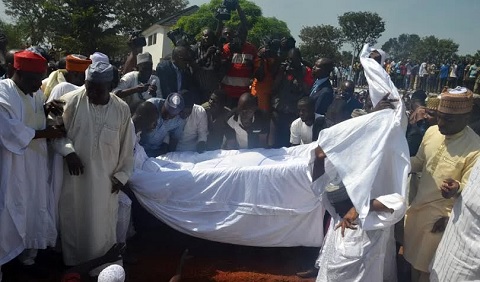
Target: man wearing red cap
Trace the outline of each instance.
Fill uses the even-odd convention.
[[[0,220],[1,224],[0,233],[0,266],[19,255],[21,260],[25,266],[25,272],[38,273],[38,268],[33,264],[37,249],[43,249],[49,246],[54,246],[57,236],[54,218],[48,213],[48,204],[51,196],[48,189],[47,152],[46,138],[51,139],[63,137],[65,132],[60,128],[46,127],[46,115],[51,111],[58,114],[62,112],[59,105],[55,102],[45,105],[43,95],[34,93],[40,88],[42,79],[46,72],[47,62],[41,55],[28,51],[21,51],[14,54],[14,66],[15,70],[12,78],[0,81],[0,211]]]

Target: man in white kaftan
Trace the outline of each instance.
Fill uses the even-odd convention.
[[[48,204],[52,196],[48,188],[48,172],[47,145],[46,138],[58,138],[63,136],[62,131],[51,127],[46,128],[46,113],[44,109],[44,95],[40,92],[35,93],[41,85],[41,79],[46,70],[46,60],[39,55],[28,51],[23,51],[15,54],[14,62],[15,72],[12,78],[0,81],[0,224],[0,266],[15,258],[27,248],[27,254],[22,261],[26,265],[33,265],[36,251],[32,252],[28,249],[43,249],[49,246],[54,246],[57,234],[54,219],[49,212]]]
[[[66,157],[66,164],[64,168],[64,178],[59,207],[60,215],[60,229],[62,236],[62,247],[65,265],[76,265],[101,256],[117,242],[116,233],[118,198],[116,187],[125,185],[133,171],[133,127],[130,117],[130,112],[126,103],[116,96],[109,93],[110,84],[113,77],[112,65],[102,62],[98,62],[91,65],[87,71],[85,88],[80,88],[61,97],[66,103],[63,116],[67,137],[63,142],[58,142],[56,146],[59,153]]]
[[[480,233],[480,160],[478,160],[472,170],[468,182],[466,186],[456,200],[448,223],[431,265],[430,281],[478,281],[480,278],[480,245],[478,241]]]
[[[316,281],[396,281],[395,246],[393,235],[393,227],[404,215],[406,208],[405,200],[407,176],[410,169],[408,147],[404,137],[406,128],[404,105],[400,101],[383,108],[389,97],[401,101],[397,90],[381,65],[385,55],[382,51],[371,49],[366,45],[362,51],[360,59],[370,88],[370,93],[373,104],[378,111],[340,123],[330,128],[321,131],[318,140],[319,150],[327,162],[318,164],[319,155],[317,150],[315,166],[324,167],[324,174],[319,174],[314,168],[313,189],[321,198],[332,218],[318,262],[319,271]],[[382,57],[377,61],[375,54]],[[337,225],[342,228],[336,230]]]

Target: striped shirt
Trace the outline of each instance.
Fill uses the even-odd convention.
[[[479,281],[480,279],[480,213],[480,160],[476,162],[471,174],[468,183],[456,201],[450,219],[431,266],[430,281]]]
[[[232,53],[230,49],[230,44],[224,44],[223,57],[225,59],[231,59],[231,66],[228,71],[222,82],[222,88],[226,91],[228,96],[234,98],[239,98],[242,94],[246,92],[250,93],[251,78],[253,77],[254,63],[257,51],[255,46],[247,42],[243,45],[241,53]]]

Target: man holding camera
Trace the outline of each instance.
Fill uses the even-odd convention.
[[[311,69],[303,65],[300,51],[297,47],[289,51],[287,60],[281,64],[272,87],[272,97],[273,119],[275,130],[275,135],[274,147],[290,147],[290,124],[298,117],[297,102],[303,97],[308,96],[308,92],[313,82],[312,77]]]

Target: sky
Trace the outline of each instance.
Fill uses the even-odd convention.
[[[449,38],[459,44],[459,54],[463,55],[474,53],[480,49],[480,19],[478,15],[480,11],[480,0],[332,0],[328,1],[324,0],[251,0],[262,8],[264,16],[275,17],[286,22],[294,37],[299,41],[298,34],[303,26],[312,26],[326,24],[338,26],[338,16],[349,11],[366,11],[377,12],[384,20],[386,24],[386,29],[379,41],[379,46],[390,38],[395,37],[403,33],[414,33],[423,36],[433,35],[439,38]],[[6,19],[4,3],[0,0],[0,18]],[[199,5],[209,2],[209,0],[189,0],[190,5]]]

